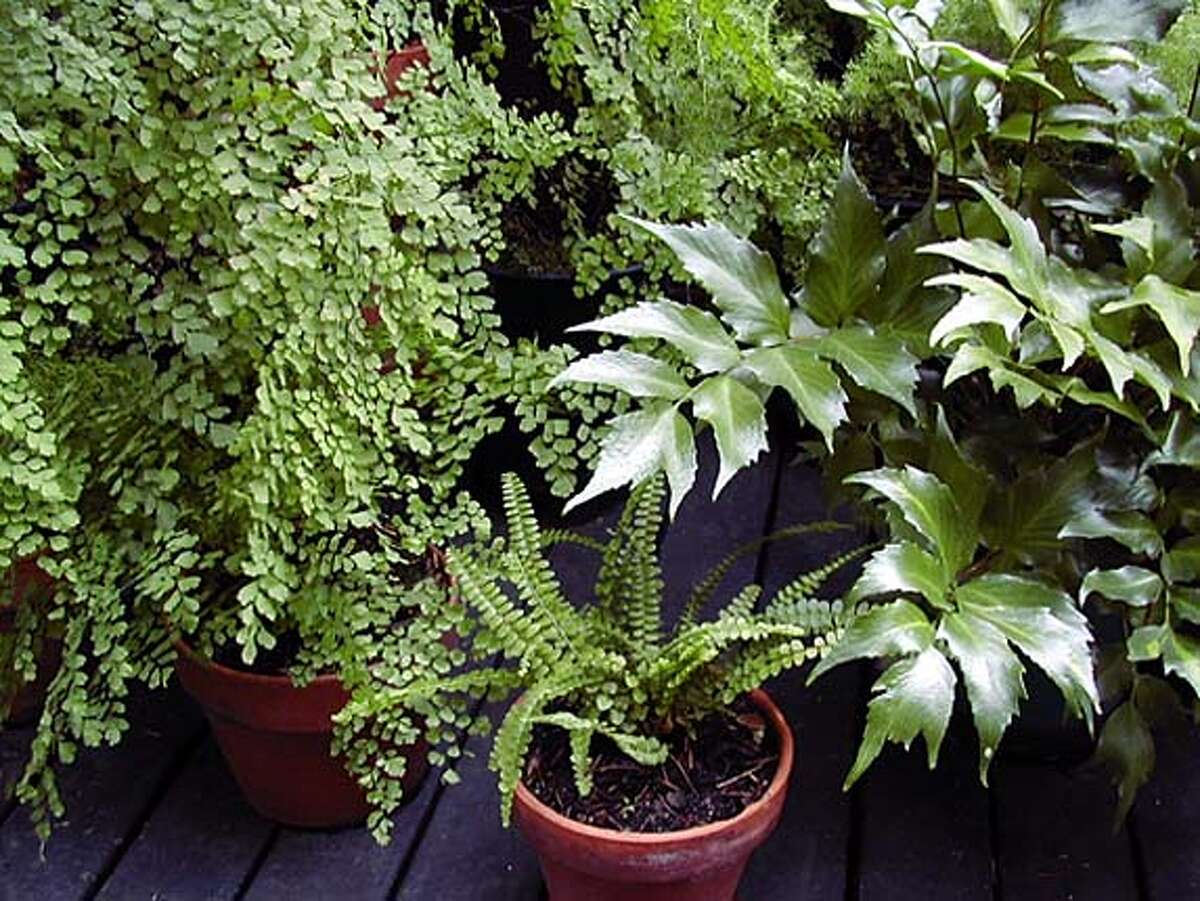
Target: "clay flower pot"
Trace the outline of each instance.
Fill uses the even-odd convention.
[[[330,828],[355,825],[364,821],[369,811],[364,792],[345,769],[341,761],[331,756],[332,728],[331,717],[347,703],[350,695],[336,676],[320,676],[303,687],[296,687],[289,677],[244,673],[201,658],[188,646],[178,641],[176,670],[185,689],[202,705],[227,763],[249,803],[263,816],[285,825],[309,828]],[[427,771],[426,748],[418,744],[409,750],[404,793],[413,793]]]
[[[431,60],[427,49],[423,42],[416,40],[400,49],[388,53],[382,72],[386,90],[385,96],[372,101],[372,106],[377,110],[383,109],[388,101],[400,94],[395,83],[406,71],[418,66],[428,66]]]
[[[778,732],[780,747],[778,768],[764,795],[732,819],[675,832],[659,833],[621,832],[578,823],[550,809],[519,782],[514,803],[515,822],[537,853],[551,901],[732,901],[749,857],[767,838],[779,822],[793,764],[793,739],[784,717],[765,692],[758,690],[748,696]]]
[[[36,719],[43,705],[49,684],[60,666],[62,644],[59,639],[47,636],[42,639],[36,679],[19,687],[11,702],[5,724],[11,726],[27,726]],[[15,564],[10,572],[10,597],[0,597],[0,634],[14,631],[17,605],[33,602],[52,593],[55,583],[36,563],[36,558],[27,558]]]

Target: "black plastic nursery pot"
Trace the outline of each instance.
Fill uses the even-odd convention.
[[[203,658],[182,641],[176,643],[176,670],[185,689],[203,707],[226,762],[250,805],[264,817],[286,825],[307,828],[333,828],[361,824],[370,812],[363,789],[346,771],[342,761],[332,756],[332,718],[349,700],[348,692],[336,676],[324,675],[299,688],[286,676],[249,673],[233,669]],[[405,796],[413,794],[427,773],[427,747],[420,742],[406,750],[407,767],[403,782]]]
[[[575,295],[575,275],[569,272],[530,272],[487,265],[484,270],[488,278],[490,291],[505,334],[511,339],[526,338],[539,341],[543,345],[569,341],[572,345],[583,350],[590,349],[589,342],[594,345],[594,336],[580,334],[568,336],[567,329],[587,322],[597,316],[597,305],[591,298],[583,299]],[[599,298],[615,288],[622,278],[636,278],[645,271],[641,265],[611,270],[594,297]]]

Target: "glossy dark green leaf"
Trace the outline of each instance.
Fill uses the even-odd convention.
[[[986,786],[989,767],[1002,737],[1017,712],[1020,702],[1026,695],[1023,678],[1024,668],[1002,632],[992,624],[969,613],[947,613],[942,619],[938,634],[961,669],[980,743],[980,778]]]
[[[924,738],[930,769],[935,766],[942,741],[952,712],[956,677],[945,657],[936,648],[930,647],[913,657],[906,658],[891,665],[876,682],[872,689],[874,696],[868,706],[867,723],[858,753],[845,782],[848,789],[873,762],[887,741],[899,743],[907,749],[919,734]]]
[[[832,327],[840,324],[876,298],[880,280],[884,273],[886,243],[881,220],[873,202],[856,174],[847,152],[840,177],[822,229],[815,242],[805,281],[802,302],[803,308],[817,325]]]

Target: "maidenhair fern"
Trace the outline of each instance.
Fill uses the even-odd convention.
[[[395,761],[400,752],[386,744],[386,735],[423,735],[433,749],[431,760],[440,764],[454,751],[463,727],[483,725],[471,715],[481,699],[516,698],[500,722],[489,760],[499,779],[502,818],[507,824],[536,725],[568,731],[577,788],[584,795],[592,789],[589,770],[593,737],[605,735],[624,753],[645,765],[663,761],[668,750],[661,735],[724,707],[778,673],[814,659],[840,635],[852,616],[840,601],[820,601],[813,596],[832,572],[855,555],[848,554],[784,587],[764,610],[758,610],[759,585],[746,586],[711,620],[698,622],[699,602],[672,628],[663,620],[663,579],[657,551],[664,514],[664,480],[651,478],[634,490],[609,541],[578,540],[580,546],[600,551],[602,560],[591,597],[567,598],[545,552],[571,536],[539,529],[524,486],[511,473],[503,479],[508,537],[451,552],[449,564],[457,589],[466,629],[458,633],[465,664],[452,672],[431,675],[417,667],[377,678],[360,688],[338,718],[341,747],[352,749],[350,766],[380,809],[371,821],[381,839],[389,830],[388,815],[400,800]],[[785,530],[787,537],[816,534],[845,526],[815,521]],[[717,579],[704,579],[696,596],[707,597]],[[365,744],[380,755],[353,754]],[[716,571],[722,575],[730,567],[727,560]]]

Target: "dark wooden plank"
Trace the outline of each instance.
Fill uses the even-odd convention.
[[[387,898],[396,882],[404,861],[417,842],[424,824],[434,808],[439,791],[437,773],[431,773],[415,796],[397,812],[391,842],[387,847],[380,847],[366,828],[328,831],[281,829],[244,895],[246,901],[274,901],[279,898],[300,901],[337,897],[378,901]]]
[[[777,830],[752,858],[740,888],[740,897],[762,901],[783,901],[797,898],[842,899],[846,893],[847,855],[851,832],[851,802],[840,788],[852,757],[860,692],[857,668],[847,667],[832,673],[810,688],[803,687],[803,673],[790,673],[767,687],[791,724],[796,744],[796,758],[786,806]]]
[[[46,847],[44,860],[39,856],[40,844],[24,811],[19,809],[0,827],[0,882],[12,898],[48,897],[65,899],[83,897],[110,867],[204,731],[202,717],[177,689],[131,698],[131,728],[122,743],[114,748],[82,752],[77,763],[61,772],[60,785],[66,807],[66,820],[57,826]]]
[[[495,776],[486,766],[491,737],[476,737],[468,743],[468,751],[476,755],[463,761],[459,769],[461,783],[444,791],[422,839],[398,889],[397,898],[407,901],[481,901],[534,901],[541,889],[541,878],[535,856],[515,829],[506,830],[500,825],[499,798]]]
[[[860,901],[926,901],[950,897],[959,901],[992,901],[994,894],[994,870],[991,849],[989,798],[978,777],[978,750],[967,712],[960,706],[954,713],[954,721],[941,749],[938,770],[930,772],[922,739],[918,739],[910,752],[890,744],[855,790],[860,793],[856,874]]]
[[[735,476],[715,502],[710,499],[718,466],[717,455],[711,437],[706,434],[699,443],[699,468],[695,486],[681,506],[674,521],[667,529],[662,546],[662,563],[664,575],[664,609],[668,624],[674,622],[690,594],[693,586],[730,552],[740,545],[761,537],[767,528],[779,461],[778,454],[765,455],[758,463]],[[727,601],[733,593],[755,579],[758,555],[752,554],[741,559],[726,577],[713,600],[718,604]]]
[[[147,821],[98,894],[101,899],[155,899],[159,901],[183,901],[234,898],[253,869],[276,828],[253,811],[244,800],[212,739],[206,740]]]
[[[852,804],[840,787],[853,757],[861,698],[859,669],[849,666],[836,670],[809,688],[804,687],[805,672],[792,672],[766,686],[790,722],[796,742],[796,761],[787,803],[776,833],[752,859],[741,887],[742,897],[766,900],[801,898],[840,899],[845,897]],[[767,597],[800,574],[818,567],[835,555],[854,546],[858,538],[853,532],[800,538],[768,545],[763,554],[762,581]],[[821,494],[820,473],[813,466],[785,465],[779,475],[777,504],[770,530],[829,517]],[[838,580],[844,588],[848,575]],[[830,596],[836,596],[837,585],[832,587]]]
[[[1105,775],[1093,769],[1070,772],[1053,766],[1001,766],[995,775],[996,843],[1002,897],[1016,901],[1034,901],[1076,898],[1092,901],[1133,901],[1138,898],[1132,849],[1127,829],[1113,835],[1113,799]],[[1189,897],[1174,888],[1163,897]]]
[[[4,822],[12,812],[15,806],[12,794],[27,762],[29,748],[34,732],[29,726],[20,728],[0,728],[0,825]]]
[[[1200,897],[1200,804],[1196,803],[1200,795],[1200,730],[1190,726],[1178,734],[1156,736],[1157,767],[1152,779],[1140,792],[1132,815],[1133,826],[1141,856],[1147,896],[1155,901]]]

